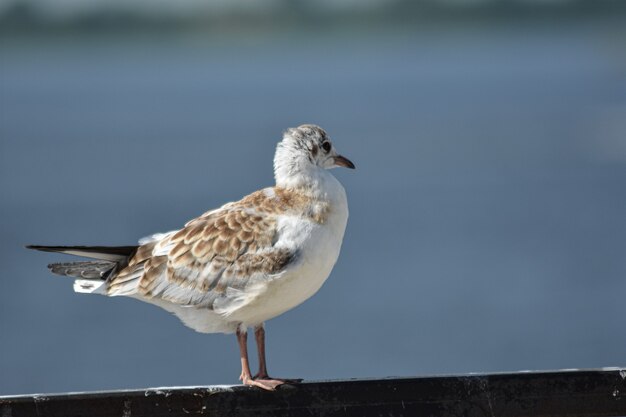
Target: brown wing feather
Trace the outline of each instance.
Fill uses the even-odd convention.
[[[296,210],[302,211],[311,201],[278,188],[271,193],[260,191],[252,194],[237,203],[228,204],[218,210],[211,211],[187,223],[185,227],[161,241],[149,243],[140,247],[128,266],[109,282],[109,293],[114,292],[131,279],[138,279],[137,292],[148,298],[157,297],[177,304],[203,306],[212,308],[216,299],[224,297],[228,289],[243,290],[249,284],[250,278],[258,274],[270,275],[279,273],[293,260],[296,254],[286,250],[273,248],[277,232],[277,215]],[[311,220],[318,221],[323,210],[311,210]],[[171,248],[165,254],[154,256],[163,247]]]

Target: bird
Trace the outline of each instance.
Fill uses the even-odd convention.
[[[152,235],[139,240],[138,245],[124,246],[54,246],[28,245],[29,249],[73,255],[91,259],[86,261],[53,263],[48,266],[52,273],[74,278],[74,292],[112,296],[126,296],[158,306],[176,315],[185,325],[198,332],[236,334],[240,355],[242,384],[272,391],[283,384],[302,381],[270,377],[267,370],[265,351],[265,322],[299,305],[316,293],[328,278],[339,256],[349,215],[347,197],[343,186],[329,170],[336,167],[356,168],[349,159],[339,154],[325,130],[316,125],[306,124],[285,130],[277,145],[273,162],[275,185],[252,193],[235,202],[230,202],[190,220],[181,229]],[[251,374],[247,346],[248,328],[254,329],[259,368],[255,375]]]

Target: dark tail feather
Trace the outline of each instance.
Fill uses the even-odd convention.
[[[60,253],[79,256],[96,259],[116,262],[125,260],[132,256],[139,246],[121,246],[117,247],[97,246],[51,246],[29,245],[25,248],[42,251]]]
[[[85,279],[104,280],[112,273],[117,265],[117,262],[105,261],[88,261],[85,262],[53,263],[48,265],[48,267],[52,273],[60,275],[68,276]]]

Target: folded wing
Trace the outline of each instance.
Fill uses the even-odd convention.
[[[296,253],[290,250],[273,247],[278,238],[276,213],[256,210],[248,205],[226,205],[221,209],[208,213],[190,222],[181,230],[167,234],[161,239],[140,246],[125,268],[108,280],[107,295],[128,295],[151,299],[160,299],[179,305],[209,308],[221,314],[227,315],[239,306],[247,303],[262,287],[264,281],[269,280],[279,274],[295,259]]]

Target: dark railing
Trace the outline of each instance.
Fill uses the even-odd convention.
[[[0,416],[21,417],[61,417],[90,416],[94,417],[229,416],[484,416],[626,416],[626,369],[611,369],[598,370],[578,370],[406,378],[399,378],[310,382],[280,387],[275,393],[239,386],[147,389],[124,391],[0,397]]]

